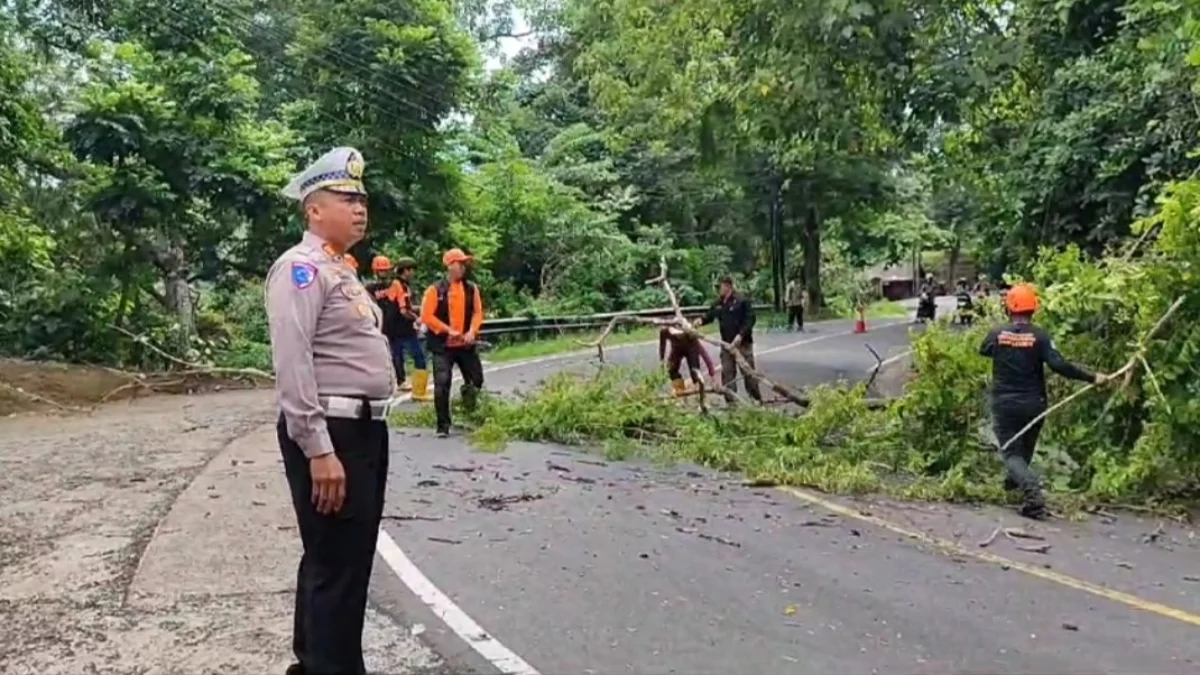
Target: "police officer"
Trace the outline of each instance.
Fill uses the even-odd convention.
[[[465,279],[466,266],[474,259],[455,247],[443,254],[443,263],[447,268],[447,278],[429,287],[423,297],[420,317],[428,332],[426,343],[434,366],[434,404],[436,416],[436,433],[439,438],[447,437],[451,427],[450,394],[453,367],[457,365],[464,381],[462,392],[464,405],[470,410],[476,405],[478,392],[483,386],[483,371],[476,344],[483,320],[484,310],[478,286]]]
[[[718,324],[721,340],[730,345],[742,356],[750,367],[756,367],[753,344],[753,329],[756,323],[756,315],[752,305],[740,294],[735,291],[733,278],[725,275],[719,282],[719,297],[704,316],[696,319],[694,324],[698,327],[715,320]],[[722,371],[722,385],[727,391],[724,398],[731,403],[735,400],[729,392],[737,392],[736,378],[740,368],[731,354],[722,349],[720,356]],[[758,380],[748,373],[743,372],[747,393],[753,399],[761,403],[762,399]]]
[[[1047,333],[1032,323],[1032,317],[1038,308],[1038,299],[1033,286],[1023,284],[1012,287],[1004,300],[1010,316],[1010,323],[992,330],[984,339],[979,350],[981,355],[993,359],[991,405],[994,429],[1006,469],[1006,488],[1020,490],[1024,499],[1021,514],[1038,520],[1045,516],[1045,504],[1038,479],[1029,467],[1042,426],[1041,420],[1013,442],[1014,437],[1047,409],[1047,399],[1044,366],[1068,378],[1101,384],[1109,380],[1109,375],[1092,373],[1064,359]]]
[[[292,645],[297,661],[287,671],[289,675],[363,675],[362,628],[379,524],[381,519],[388,464],[387,413],[396,386],[387,341],[381,330],[381,314],[345,257],[348,249],[364,237],[367,220],[366,192],[362,182],[364,164],[360,152],[343,146],[327,153],[292,180],[283,193],[302,204],[308,228],[300,243],[278,257],[266,279],[266,299],[279,404],[278,438],[304,550],[298,569]]]

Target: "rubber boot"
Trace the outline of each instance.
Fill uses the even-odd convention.
[[[672,380],[671,382],[673,393],[676,397],[684,396],[687,392],[687,388],[682,378]]]
[[[415,370],[412,375],[412,400],[422,402],[427,402],[432,400],[432,395],[428,392],[429,374],[428,370]]]

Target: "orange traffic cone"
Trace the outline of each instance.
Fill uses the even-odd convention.
[[[865,317],[865,308],[861,305],[857,306],[858,318],[856,321],[854,329],[854,333],[866,333],[867,329]]]

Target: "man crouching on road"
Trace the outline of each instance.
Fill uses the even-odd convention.
[[[716,320],[718,323],[721,340],[736,349],[750,367],[755,367],[753,340],[753,331],[756,321],[756,316],[752,305],[735,291],[733,279],[729,276],[724,276],[719,283],[719,298],[704,316],[696,319],[694,325],[698,327]],[[726,389],[725,398],[730,403],[736,402],[731,392],[737,392],[736,381],[740,368],[732,355],[722,348],[720,356],[722,371],[722,385]],[[762,402],[759,383],[751,374],[742,372],[748,395],[756,401]]]
[[[702,385],[699,361],[703,360],[711,380],[715,380],[716,374],[712,361],[698,338],[692,336],[678,327],[664,326],[659,331],[659,359],[666,362],[674,396],[684,396],[688,391],[682,377],[682,363],[686,360],[692,381],[698,390]]]
[[[1024,502],[1021,512],[1024,516],[1037,519],[1045,518],[1045,503],[1038,478],[1029,467],[1043,423],[1040,419],[1015,441],[1014,437],[1048,408],[1044,370],[1045,366],[1065,377],[1101,385],[1109,380],[1108,374],[1094,374],[1064,359],[1047,333],[1032,323],[1032,317],[1038,308],[1038,299],[1033,286],[1022,284],[1013,287],[1007,294],[1005,302],[1011,323],[992,330],[985,338],[979,350],[981,355],[993,359],[991,405],[994,429],[1006,469],[1006,488],[1021,490]]]
[[[427,346],[433,362],[434,376],[434,404],[436,416],[436,433],[439,438],[447,437],[451,427],[450,394],[453,367],[457,365],[464,381],[462,392],[464,404],[469,411],[476,405],[478,392],[483,387],[483,370],[476,346],[477,338],[483,322],[484,309],[478,287],[472,282],[465,279],[466,265],[474,259],[455,247],[443,255],[443,262],[447,269],[447,279],[429,287],[424,294],[421,309],[421,320],[428,328]]]

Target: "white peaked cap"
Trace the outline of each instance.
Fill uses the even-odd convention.
[[[360,151],[350,147],[339,147],[331,150],[319,158],[294,177],[281,193],[289,199],[301,201],[318,190],[326,190],[343,193],[367,195],[362,179],[364,162]]]

